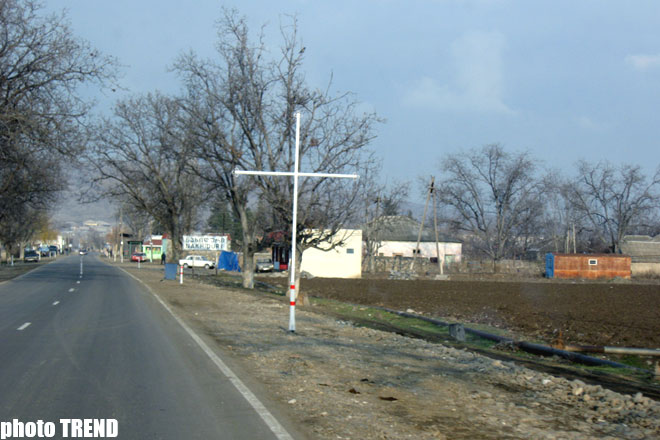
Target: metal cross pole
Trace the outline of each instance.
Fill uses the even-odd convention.
[[[259,175],[282,176],[292,176],[294,179],[293,202],[292,236],[291,251],[291,264],[289,268],[290,274],[290,308],[289,331],[295,332],[295,311],[296,299],[295,272],[297,225],[298,182],[298,177],[318,177],[341,178],[348,178],[357,179],[358,175],[352,174],[305,173],[299,171],[299,155],[300,133],[300,112],[296,113],[296,131],[295,148],[294,172],[258,171],[252,171],[234,170],[234,174],[239,175]]]

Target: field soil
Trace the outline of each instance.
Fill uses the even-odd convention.
[[[282,415],[301,435],[295,438],[330,439],[633,439],[660,438],[660,403],[639,393],[621,394],[600,386],[528,369],[514,362],[489,358],[467,350],[364,327],[314,311],[314,307],[300,307],[297,312],[297,332],[287,331],[289,308],[286,298],[261,291],[211,285],[212,271],[201,277],[184,276],[184,283],[163,280],[163,269],[146,264],[140,269],[126,262],[122,267],[149,287],[150,291],[161,298],[245,378],[252,388],[276,414]],[[332,280],[304,280],[305,287],[333,285],[337,296],[344,290],[360,291]],[[381,290],[368,283],[376,297],[388,298]],[[403,307],[423,309],[423,302],[412,304]],[[380,300],[379,304],[393,306],[389,302]]]
[[[302,280],[301,286],[309,295],[362,305],[379,306],[402,311],[409,309],[429,317],[458,322],[484,324],[508,329],[525,339],[549,343],[557,338],[560,330],[564,343],[647,348],[660,348],[660,284],[638,284],[630,282],[585,282],[519,281],[513,282],[362,279],[357,280],[315,278]],[[263,281],[285,287],[287,283],[283,277],[262,278]]]

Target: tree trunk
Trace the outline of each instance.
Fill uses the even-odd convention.
[[[173,262],[177,262],[182,256],[182,237],[180,233],[173,228],[173,229],[170,233],[170,237],[171,249],[167,249],[167,260]]]
[[[307,306],[311,304],[307,295],[306,292],[301,289],[301,284],[302,250],[296,245],[296,256],[295,281],[296,291],[297,293],[296,304],[300,306]]]
[[[254,256],[253,235],[249,231],[253,230],[253,228],[249,223],[246,206],[241,205],[237,205],[236,208],[242,229],[242,239],[243,265],[241,274],[242,278],[242,288],[254,289]]]

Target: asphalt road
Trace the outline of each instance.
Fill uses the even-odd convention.
[[[55,423],[58,439],[64,431],[59,419],[117,419],[119,439],[268,439],[276,437],[260,416],[184,330],[142,286],[122,271],[89,256],[75,256],[60,258],[19,278],[0,285],[0,422],[16,419],[24,423],[42,421]],[[82,277],[80,271],[81,257],[84,262]]]

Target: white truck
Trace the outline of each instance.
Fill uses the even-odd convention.
[[[203,256],[197,255],[190,255],[185,258],[180,260],[179,261],[179,265],[185,268],[200,267],[208,269],[213,269],[215,266],[214,262],[210,260]]]

